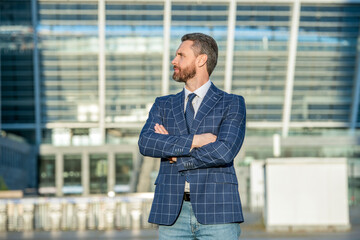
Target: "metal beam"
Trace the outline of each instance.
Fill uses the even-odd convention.
[[[98,3],[98,23],[99,45],[99,50],[98,65],[99,69],[98,70],[98,80],[99,88],[98,92],[99,102],[99,126],[101,134],[100,133],[101,141],[103,144],[105,141],[105,100],[105,64],[105,0],[99,0]]]
[[[322,4],[337,3],[352,4],[360,3],[360,0],[301,0],[301,3]],[[203,0],[199,1],[189,0],[172,0],[173,2],[184,3],[184,4],[197,2],[195,3],[212,3],[216,4],[230,1],[232,0]],[[269,3],[292,3],[297,0],[256,0],[256,4]],[[162,3],[168,0],[132,0],[131,3],[138,4],[142,4],[147,3],[145,4],[154,3]],[[106,0],[107,2],[122,3],[129,3],[129,0]],[[254,4],[255,2],[250,0],[236,0],[236,2],[241,3],[243,3]],[[79,0],[62,0],[65,2],[69,4],[78,4]],[[40,2],[50,2],[59,3],[59,0],[37,0]],[[98,0],[88,0],[89,3],[95,2]]]
[[[12,124],[6,123],[8,124],[2,124],[1,130],[2,129],[6,130],[10,130],[14,129],[16,130],[27,129],[35,129],[37,127],[35,123],[16,123]]]
[[[288,136],[290,117],[291,117],[291,112],[293,92],[294,79],[295,71],[295,65],[297,49],[298,33],[299,24],[300,18],[300,0],[294,0],[294,3],[292,7],[292,15],[290,35],[289,43],[287,68],[286,81],[285,93],[284,102],[283,116],[282,123],[283,121],[282,135],[284,138]]]
[[[83,190],[82,195],[84,196],[88,196],[90,192],[89,189],[90,191],[89,185],[90,187],[90,167],[89,152],[85,150],[82,151],[81,166],[81,181]]]
[[[350,123],[346,122],[318,122],[309,121],[305,122],[291,122],[289,123],[289,127],[294,128],[346,128],[350,127]],[[247,127],[247,128],[258,129],[267,129],[276,128],[278,129],[282,127],[282,123],[280,122],[268,122],[270,121],[264,122],[256,122],[250,121],[246,123]]]
[[[234,0],[230,0],[229,7],[228,23],[227,38],[227,50],[226,54],[225,71],[224,90],[229,93],[231,92],[232,84],[233,63],[234,45],[235,37],[236,15],[236,1]]]
[[[164,20],[163,41],[163,47],[162,77],[162,88],[161,86],[162,91],[162,95],[168,95],[169,93],[169,79],[170,59],[170,38],[171,18],[171,0],[165,0],[164,7]]]
[[[358,117],[360,92],[360,36],[359,34],[358,40],[358,44],[356,64],[355,75],[353,93],[353,97],[351,113],[350,122],[350,131],[353,132],[356,130]]]
[[[145,166],[143,166],[143,160],[146,159],[142,157],[137,149],[136,150],[132,152],[133,165],[133,173],[131,177],[130,178],[130,191],[133,192],[139,192],[139,189],[136,188],[139,186],[140,178],[144,176],[140,176],[141,174],[141,168]],[[150,170],[151,172],[151,169]]]
[[[107,182],[108,188],[107,190],[108,192],[115,191],[116,177],[116,168],[115,157],[115,153],[111,151],[109,152],[108,153],[108,171]]]
[[[355,4],[360,3],[360,0],[320,0],[322,1],[318,0],[317,1],[311,0],[301,0],[301,3],[319,4]]]
[[[32,16],[33,38],[33,45],[34,43],[33,52],[33,57],[34,85],[35,107],[35,142],[38,147],[41,143],[42,139],[41,132],[41,111],[40,90],[40,83],[39,66],[40,68],[39,59],[38,43],[37,30],[37,2],[36,0],[32,0],[31,3]]]
[[[360,0],[301,0],[298,2],[302,3],[321,4],[355,4],[360,3]],[[294,3],[299,0],[260,0],[256,1],[257,4],[268,3],[286,3],[284,4],[290,3]],[[239,3],[245,3],[254,4],[254,1],[246,0],[235,0]],[[207,0],[210,1],[214,1],[212,0]],[[180,1],[182,0],[178,0]]]
[[[2,87],[1,89],[2,78],[1,75],[2,77],[1,64],[2,66],[1,55],[1,47],[0,49],[0,136],[1,138],[2,122],[2,103],[1,105],[2,99],[2,89],[1,91]]]
[[[64,176],[63,178],[64,168],[64,162],[63,155],[62,153],[58,153],[56,154],[55,163],[55,180],[56,192],[56,196],[59,197],[63,196]]]

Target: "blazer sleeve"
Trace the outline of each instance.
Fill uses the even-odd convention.
[[[156,98],[155,102],[150,110],[148,118],[140,134],[138,144],[141,155],[148,156],[158,158],[165,158],[183,156],[189,156],[190,151],[194,135],[193,134],[183,135],[167,135],[155,133],[154,127],[156,123],[163,125],[162,116],[164,108],[164,100],[161,98]]]
[[[227,165],[231,163],[239,152],[243,142],[245,134],[246,116],[245,102],[243,97],[234,95],[234,98],[229,107],[227,114],[221,124],[219,132],[217,136],[217,140],[214,142],[192,150],[189,157],[179,157],[177,160],[177,165],[178,171],[181,171],[193,169],[214,167]]]

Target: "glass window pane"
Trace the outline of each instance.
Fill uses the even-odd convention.
[[[162,63],[163,45],[163,14],[164,12],[162,3],[146,3],[122,2],[108,1],[106,4],[106,105],[105,113],[106,115],[105,122],[134,122],[141,121],[147,117],[148,109],[148,104],[153,102],[156,96],[161,95]]]
[[[266,121],[273,122],[281,122],[283,112],[282,111],[284,99],[284,88],[285,84],[288,54],[288,49],[289,23],[291,20],[291,6],[287,4],[281,4],[277,5],[273,4],[265,3],[250,6],[244,2],[237,5],[234,52],[232,92],[244,96],[250,111],[247,112],[247,120],[254,122]]]
[[[356,52],[359,29],[360,13],[355,9],[359,9],[359,5],[351,5],[344,4],[330,5],[326,4],[320,6],[309,3],[303,3],[301,9],[301,16],[300,21],[294,82],[294,87],[291,118],[292,121],[346,122],[348,122],[351,115],[351,109],[353,90],[353,80],[355,76],[356,62]]]
[[[90,157],[90,194],[94,194],[107,193],[107,176],[108,164],[107,155],[105,154],[91,154]]]
[[[133,167],[133,163],[132,154],[130,153],[120,153],[122,154],[117,154],[115,155],[116,167],[116,182],[115,191],[118,192],[129,192],[130,190],[130,181],[132,173]]]
[[[64,182],[63,193],[66,194],[80,194],[84,191],[83,190],[81,182],[81,155],[64,155],[64,173],[63,171]]]
[[[39,190],[40,194],[54,194],[55,192],[55,155],[42,155],[44,156],[40,156],[39,171]]]

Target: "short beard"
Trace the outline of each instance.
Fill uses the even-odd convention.
[[[196,73],[196,68],[194,67],[189,67],[182,70],[180,68],[178,73],[175,73],[174,71],[172,78],[177,82],[182,82],[186,83],[187,80],[192,78],[195,77]]]

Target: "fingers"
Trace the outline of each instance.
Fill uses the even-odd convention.
[[[168,132],[163,125],[160,125],[161,131],[162,129],[163,134],[168,134]]]
[[[169,160],[171,164],[176,162],[177,160],[177,158],[176,157],[173,157],[169,158]]]
[[[194,136],[192,146],[190,147],[194,148],[198,148],[208,144],[211,143],[215,142],[217,140],[217,136],[213,134],[209,133],[203,133],[205,134],[196,135]]]
[[[168,131],[166,130],[164,126],[156,123],[154,127],[155,133],[168,135]]]
[[[154,128],[155,132],[156,133],[157,133],[161,134],[160,130],[161,130],[158,124],[155,124]]]
[[[217,136],[213,134],[209,133],[208,132],[209,136],[209,143],[215,142],[217,138]]]
[[[211,143],[216,141],[217,137],[216,135],[209,133],[204,133],[206,134],[202,134],[204,138],[203,139],[205,144]]]
[[[163,134],[167,134],[166,131],[166,130],[162,125],[156,124],[154,128],[156,133]]]

